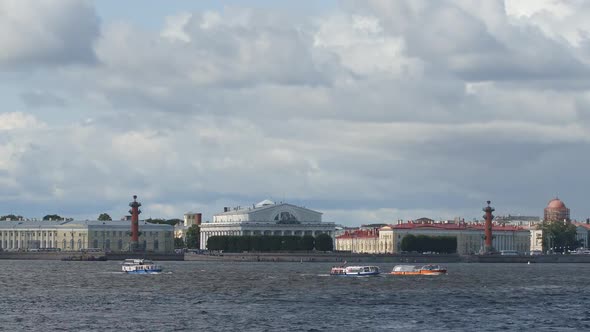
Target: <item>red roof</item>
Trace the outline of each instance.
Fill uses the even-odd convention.
[[[444,224],[436,223],[432,224],[412,223],[410,222],[396,225],[389,225],[384,227],[390,228],[394,230],[407,230],[411,229],[418,230],[442,230],[440,231],[449,230],[485,230],[485,223],[473,224],[462,223],[456,224]],[[343,234],[337,237],[339,239],[364,238],[379,238],[379,229],[374,229],[372,230],[361,230],[347,231]],[[492,226],[492,232],[499,232],[518,231],[527,230],[526,228],[519,226],[494,224]],[[587,226],[590,230],[590,225],[584,224],[580,224]]]
[[[485,226],[485,223],[473,224],[468,224],[464,223],[456,224],[426,224],[404,223],[405,224],[393,225],[389,226],[394,229],[422,229],[455,230],[484,230]],[[524,230],[524,228],[519,226],[506,225],[492,224],[492,231],[513,231]]]
[[[590,224],[582,223],[575,222],[571,223],[578,227],[582,227],[587,229],[590,230]]]

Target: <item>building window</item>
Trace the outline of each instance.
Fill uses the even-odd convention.
[[[82,242],[79,238],[78,243],[78,248],[79,250],[82,249]]]
[[[106,242],[106,249],[110,249],[110,239],[107,239]]]
[[[154,241],[154,250],[159,250],[159,243],[157,239],[155,240]]]
[[[118,250],[121,251],[123,247],[123,242],[120,238],[118,241]]]
[[[93,242],[93,248],[98,248],[98,241],[96,238]]]
[[[62,246],[65,251],[66,248],[66,242],[65,238],[62,242]]]
[[[74,241],[72,238],[70,241],[70,249],[72,249],[73,251],[74,247]]]

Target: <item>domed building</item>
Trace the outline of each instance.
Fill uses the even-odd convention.
[[[570,211],[562,201],[556,197],[550,201],[547,206],[544,210],[544,221],[563,221],[565,220],[570,221]]]
[[[201,223],[200,228],[200,249],[206,249],[208,238],[212,236],[245,236],[264,235],[287,236],[297,236],[326,234],[333,238],[335,230],[335,224],[331,222],[322,222],[322,213],[316,211],[286,203],[278,203],[268,200],[265,200],[246,208],[239,206],[234,208],[224,207],[224,212],[215,214],[212,222]]]

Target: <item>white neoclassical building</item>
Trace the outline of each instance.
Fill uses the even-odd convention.
[[[300,236],[309,235],[316,236],[324,233],[334,237],[335,224],[330,222],[322,222],[322,213],[305,208],[286,203],[276,203],[269,200],[265,200],[250,207],[224,208],[224,212],[214,215],[212,222],[202,223],[200,227],[200,249],[206,249],[207,241],[210,236],[225,235],[235,235],[240,236],[257,235]]]
[[[129,251],[130,242],[130,223],[126,221],[0,221],[0,249],[8,251],[22,251],[44,249],[58,249],[62,251],[78,251],[93,248],[117,252]],[[169,252],[173,251],[174,240],[173,235],[173,226],[169,225],[155,224],[139,221],[140,234],[139,238],[140,246],[148,251],[161,252]]]

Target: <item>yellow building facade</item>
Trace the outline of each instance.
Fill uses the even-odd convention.
[[[410,234],[414,235],[439,236],[451,236],[457,238],[457,254],[473,254],[478,253],[482,250],[484,243],[484,231],[482,226],[477,224],[472,225],[442,224],[415,224],[408,223],[397,225],[389,225],[376,230],[359,230],[347,232],[335,238],[335,251],[347,251],[355,253],[384,254],[396,254],[402,251],[401,244],[404,237]],[[493,245],[496,250],[515,250],[521,253],[529,253],[531,246],[530,230],[519,227],[493,225]]]
[[[2,250],[11,251],[44,250],[77,251],[92,249],[119,252],[128,251],[130,246],[130,223],[125,221],[25,221],[0,221],[0,246]],[[140,229],[139,246],[147,251],[160,252],[171,252],[174,248],[174,241],[173,226],[169,225],[152,224],[145,222],[139,222]]]

